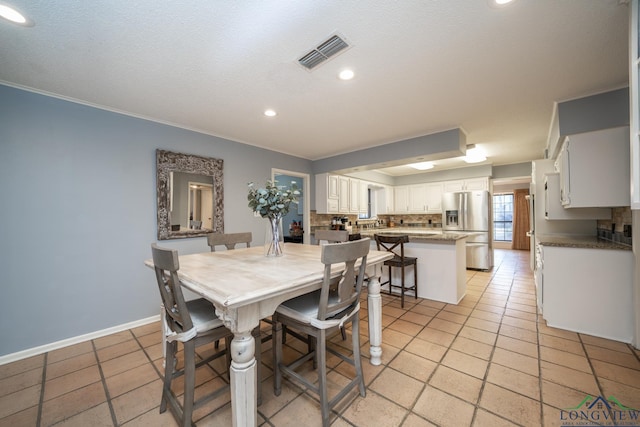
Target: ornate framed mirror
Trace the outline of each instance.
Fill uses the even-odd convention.
[[[158,149],[156,153],[157,191],[157,234],[158,240],[174,239],[204,236],[210,232],[224,233],[223,160],[167,151]]]

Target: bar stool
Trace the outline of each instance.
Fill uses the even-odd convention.
[[[388,266],[388,281],[381,283],[381,287],[385,285],[389,285],[389,294],[392,294],[393,288],[400,288],[401,292],[401,307],[404,308],[404,297],[405,291],[413,291],[415,297],[417,300],[417,258],[404,256],[404,244],[409,242],[409,235],[380,235],[376,234],[374,236],[378,250],[385,250],[394,254],[394,258],[390,260],[385,261],[383,265]],[[412,286],[408,286],[405,282],[405,267],[414,266],[414,282]],[[398,285],[392,283],[392,267],[401,268],[401,283]]]

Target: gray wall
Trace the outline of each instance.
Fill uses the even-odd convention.
[[[0,228],[2,285],[2,308],[0,316],[0,356],[156,315],[159,311],[159,297],[152,271],[143,265],[144,260],[150,258],[150,244],[156,240],[155,149],[161,149],[224,159],[225,232],[253,231],[254,244],[263,244],[265,226],[263,219],[253,217],[246,200],[248,182],[264,183],[271,175],[272,167],[304,173],[312,173],[310,161],[211,136],[122,115],[0,85]],[[208,250],[205,237],[160,242],[162,246],[178,249],[183,254]]]

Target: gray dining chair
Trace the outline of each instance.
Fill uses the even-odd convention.
[[[321,289],[286,301],[279,306],[273,316],[273,340],[274,393],[280,396],[283,374],[292,380],[298,381],[311,391],[319,395],[323,427],[329,426],[330,409],[336,405],[352,389],[357,386],[362,397],[366,395],[360,352],[360,339],[359,320],[360,296],[370,245],[370,238],[350,242],[322,245],[321,261],[324,265],[324,275]],[[283,347],[281,330],[283,325],[296,329],[303,333],[315,338],[316,344],[313,350],[286,365],[283,362]],[[329,401],[327,387],[327,351],[355,367],[355,377],[335,396]],[[352,358],[327,345],[327,338],[341,328],[345,323],[352,323]],[[318,371],[318,381],[317,385],[295,371],[306,362],[317,359]],[[335,268],[344,268],[343,272],[336,277]]]
[[[230,349],[232,334],[216,316],[214,305],[202,298],[185,301],[178,275],[179,266],[178,251],[162,248],[153,243],[151,247],[155,273],[163,305],[163,313],[165,352],[165,365],[163,389],[159,413],[165,412],[168,406],[181,427],[192,426],[192,418],[193,410],[228,390],[228,384],[207,395],[195,400],[195,376],[196,368],[222,356],[226,356],[226,365],[228,370],[231,362]],[[222,339],[226,340],[225,348],[196,363],[195,348]],[[183,399],[181,403],[172,387],[172,381],[184,375]],[[184,368],[176,369],[177,363],[178,341],[183,344]]]
[[[330,243],[345,242],[349,240],[349,232],[345,230],[316,230],[314,233],[314,237],[317,245],[322,244]]]
[[[243,244],[249,248],[252,241],[252,232],[240,232],[238,233],[211,233],[207,234],[207,243],[211,250],[211,252],[215,252],[216,246],[225,246],[227,250],[235,249],[236,244]]]

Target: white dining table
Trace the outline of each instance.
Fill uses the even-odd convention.
[[[261,320],[273,314],[280,303],[320,288],[324,272],[324,266],[321,261],[321,246],[285,243],[283,256],[266,258],[263,247],[242,248],[233,250],[201,253],[179,256],[179,267],[178,275],[184,287],[212,302],[215,307],[217,315],[234,334],[230,347],[232,359],[230,371],[233,426],[254,427],[257,423],[257,371],[255,355],[255,341],[251,331],[258,326]],[[367,256],[368,300],[370,363],[377,366],[381,363],[382,319],[382,305],[380,293],[380,280],[383,262],[393,256],[390,252],[371,250]],[[144,262],[153,269],[152,259]]]

